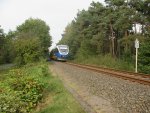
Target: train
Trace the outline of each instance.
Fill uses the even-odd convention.
[[[56,47],[51,50],[50,51],[49,55],[50,53],[50,59],[52,60],[65,61],[67,60],[69,52],[69,47],[66,45],[57,45]]]

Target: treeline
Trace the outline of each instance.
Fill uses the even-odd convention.
[[[49,27],[43,20],[39,19],[28,18],[22,25],[17,26],[16,30],[14,31],[10,31],[6,34],[4,34],[4,32],[2,28],[0,28],[0,64],[9,63],[15,62],[17,65],[22,65],[33,62],[39,61],[40,59],[45,57],[48,53],[48,47],[51,46],[51,37],[49,33],[50,28]]]
[[[62,38],[59,43],[62,44],[68,44],[70,48],[70,58],[75,59],[86,59],[93,56],[104,56],[109,54],[112,58],[116,59],[120,59],[126,62],[129,62],[134,64],[135,58],[135,53],[134,42],[137,37],[140,42],[139,55],[139,60],[138,65],[140,68],[140,72],[149,73],[150,73],[150,17],[150,4],[149,0],[105,0],[106,5],[104,5],[98,2],[92,2],[88,9],[89,10],[84,10],[80,11],[77,13],[77,17],[66,27],[64,33],[62,34]]]

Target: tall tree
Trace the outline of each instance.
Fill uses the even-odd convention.
[[[64,42],[70,46],[71,47],[70,52],[73,53],[73,56],[82,57],[87,55],[85,54],[91,55],[106,54],[110,53],[113,56],[118,56],[114,58],[121,58],[126,61],[134,61],[133,57],[135,53],[134,50],[134,40],[137,38],[141,41],[149,38],[150,34],[150,29],[149,8],[149,0],[105,0],[106,4],[105,6],[104,6],[98,2],[92,2],[90,6],[87,11],[83,10],[78,12],[77,16],[67,28],[64,33],[62,39],[60,43]],[[134,28],[137,28],[137,24],[141,26],[142,28],[142,32],[136,32],[138,31]],[[143,43],[143,45],[145,44],[147,43]]]
[[[1,27],[0,25],[0,63],[5,63],[5,56],[4,58],[5,54],[4,56],[5,48],[4,49],[5,42],[5,36],[2,28]]]
[[[0,46],[1,48],[4,42],[4,36],[5,38],[3,30],[1,27],[0,25]]]
[[[36,19],[30,18],[28,19],[21,25],[17,27],[17,36],[21,38],[27,38],[38,37],[40,42],[41,42],[41,47],[43,50],[43,52],[48,50],[48,47],[51,46],[52,40],[51,42],[51,37],[49,33],[50,28],[49,27],[43,20],[39,19]]]

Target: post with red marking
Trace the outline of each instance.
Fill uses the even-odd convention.
[[[136,38],[135,43],[136,52],[136,56],[135,69],[136,74],[137,72],[137,66],[138,54],[139,42],[138,38],[137,40]]]

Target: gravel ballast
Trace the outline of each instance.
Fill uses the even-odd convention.
[[[66,85],[74,90],[82,99],[84,101],[92,108],[93,108],[96,113],[150,113],[150,86],[144,85],[138,83],[132,82],[118,78],[108,75],[95,72],[69,65],[59,62],[54,62],[50,67],[50,69],[60,77]]]

